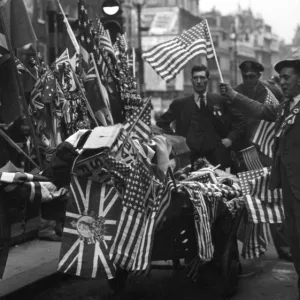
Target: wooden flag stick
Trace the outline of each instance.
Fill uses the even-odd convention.
[[[42,167],[43,169],[43,165],[39,150],[37,141],[32,122],[29,112],[26,100],[22,82],[18,73],[17,67],[15,63],[15,57],[10,38],[8,34],[8,32],[3,12],[3,7],[0,7],[0,15],[1,23],[4,33],[10,54],[11,58],[10,60],[11,66],[14,76],[13,76],[16,89],[17,90],[18,100],[20,106],[20,110],[21,114],[26,116],[29,125],[32,138],[34,147],[35,147],[36,153],[37,158],[41,169]]]
[[[211,34],[207,20],[205,19],[206,24],[210,39],[214,55],[215,59],[219,74],[220,78],[220,80],[223,84],[224,81],[223,78],[219,64],[215,49]]]
[[[63,9],[61,5],[59,0],[56,0],[56,1],[61,12],[63,16],[63,22],[65,23],[67,30],[68,33],[72,43],[73,43],[73,45],[77,54],[80,52],[80,47],[78,43],[74,33],[65,14]]]
[[[20,154],[21,154],[37,168],[39,168],[39,167],[25,152],[3,131],[0,128],[0,136],[11,146]]]

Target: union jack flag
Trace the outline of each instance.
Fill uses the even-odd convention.
[[[58,269],[62,272],[84,277],[97,278],[103,270],[109,279],[114,278],[115,274],[116,268],[109,256],[109,250],[115,236],[121,211],[121,204],[116,189],[112,186],[108,184],[101,184],[84,177],[79,178],[74,175],[71,180],[70,188],[72,197],[67,208],[63,238],[59,261]]]

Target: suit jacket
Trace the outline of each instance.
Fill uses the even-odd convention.
[[[287,129],[282,138],[275,138],[273,153],[273,159],[271,175],[271,180],[269,188],[273,190],[276,188],[281,188],[281,179],[280,164],[283,163],[286,169],[289,183],[296,198],[300,200],[300,180],[299,182],[300,174],[300,140],[299,136],[300,128],[300,115],[298,114],[295,119],[295,123]],[[254,100],[248,98],[238,93],[232,103],[233,106],[249,116],[259,119],[263,119],[270,122],[275,122],[275,131],[277,132],[284,120],[281,116],[283,111],[287,109],[286,106],[287,102],[286,101],[276,106],[269,105],[260,103]]]
[[[195,100],[194,99],[194,95],[191,95],[183,98],[176,99],[171,103],[168,109],[159,119],[156,123],[158,127],[162,128],[165,133],[173,134],[170,124],[175,121],[175,134],[185,137],[187,136],[190,126],[191,119],[193,112]],[[212,111],[217,107],[220,111],[222,116],[213,116],[219,120],[220,126],[219,130],[224,132],[227,134],[223,138],[227,137],[233,142],[239,137],[243,134],[245,124],[243,120],[243,116],[236,110],[229,107],[225,100],[225,98],[218,94],[211,93],[207,93],[206,97],[208,109]]]

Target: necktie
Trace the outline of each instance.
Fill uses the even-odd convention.
[[[199,95],[199,101],[198,99],[200,108],[205,108],[206,104],[204,99],[204,95]]]

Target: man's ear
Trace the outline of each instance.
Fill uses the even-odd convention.
[[[261,76],[261,73],[258,73],[258,80]]]

